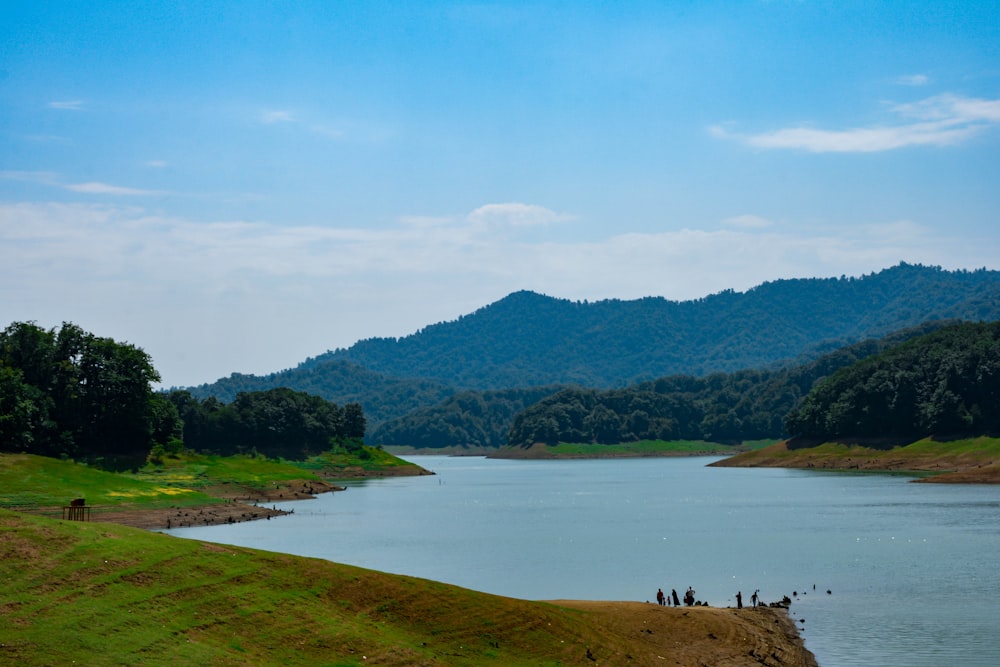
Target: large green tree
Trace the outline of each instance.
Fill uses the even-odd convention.
[[[160,380],[147,353],[133,345],[94,335],[71,323],[47,330],[31,322],[14,322],[0,334],[0,445],[6,449],[49,455],[62,455],[103,460],[112,465],[130,465],[143,461],[157,437],[164,438],[176,430],[176,415],[162,405],[164,399],[152,391],[151,384]]]

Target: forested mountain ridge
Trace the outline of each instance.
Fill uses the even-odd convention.
[[[611,388],[674,374],[704,375],[713,372],[765,367],[775,362],[789,360],[822,341],[836,341],[839,346],[867,338],[878,337],[934,319],[1000,320],[1000,271],[945,271],[939,268],[902,264],[861,278],[796,279],[767,282],[744,293],[726,291],[700,299],[681,302],[652,297],[628,301],[575,302],[521,291],[451,322],[435,324],[404,338],[374,338],[315,358],[303,365],[315,365],[331,359],[342,359],[392,377],[429,379],[465,389],[493,389],[560,384]]]
[[[1000,320],[1000,271],[951,271],[905,263],[859,278],[816,278],[770,281],[743,293],[727,291],[696,300],[679,302],[653,297],[627,301],[572,302],[522,290],[456,320],[434,324],[403,338],[374,338],[308,359],[293,369],[261,376],[239,374],[189,390],[196,396],[232,400],[238,392],[284,386],[317,394],[339,403],[361,402],[372,430],[387,420],[439,403],[460,390],[491,390],[558,385],[611,388],[678,374],[697,376],[813,359],[826,352],[860,340],[875,338],[932,320]]]

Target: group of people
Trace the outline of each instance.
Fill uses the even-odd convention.
[[[755,590],[751,597],[751,601],[754,609],[758,606],[759,600],[759,589]],[[739,590],[736,595],[737,607],[738,609],[742,609],[743,605],[742,598],[742,594]]]
[[[678,607],[682,605],[676,589],[672,589],[670,594],[665,594],[662,589],[658,589],[656,596],[657,602],[659,606],[673,606]],[[684,604],[687,606],[693,606],[695,603],[695,592],[690,586],[684,596]]]
[[[656,599],[659,606],[673,606],[678,607],[682,605],[676,590],[672,589],[670,594],[665,594],[662,589],[658,589],[656,595]],[[683,601],[685,606],[694,606],[696,603],[694,588],[689,587],[684,596]],[[751,601],[754,608],[756,608],[759,602],[759,590],[755,590],[751,597]],[[736,595],[737,609],[743,609],[742,591],[738,591]]]

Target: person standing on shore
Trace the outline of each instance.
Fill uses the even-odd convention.
[[[659,606],[664,606],[665,603],[664,598],[664,594],[662,590],[663,589],[658,589],[656,596],[657,602]]]
[[[742,596],[741,591],[738,591],[736,595],[737,607],[738,609],[742,609]]]
[[[678,594],[676,591],[676,589],[672,589],[671,595],[673,600],[673,604],[675,608],[680,606],[680,602]]]
[[[758,595],[759,589],[758,589],[753,592],[751,599],[754,610],[757,607],[759,599]]]

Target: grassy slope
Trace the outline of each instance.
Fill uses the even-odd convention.
[[[889,449],[876,449],[854,444],[826,443],[813,447],[790,449],[782,442],[763,449],[742,453],[713,465],[726,466],[759,466],[845,470],[895,471],[931,474],[927,481],[953,481],[993,483],[1000,482],[1000,438],[981,437],[941,441],[929,438],[906,445]]]
[[[714,609],[668,610],[641,603],[609,603],[629,606],[619,613],[497,597],[425,580],[385,574],[324,561],[187,540],[111,524],[65,522],[0,510],[0,632],[0,664],[177,665],[477,665],[652,664],[669,651],[678,664],[741,664],[749,645],[764,655],[775,652],[804,661],[804,652],[776,628],[781,617]]]
[[[190,506],[216,503],[220,500],[191,488],[173,485],[167,480],[138,479],[131,476],[108,472],[67,461],[34,455],[0,453],[0,507],[61,507],[74,498],[84,498],[88,505],[151,507]]]

